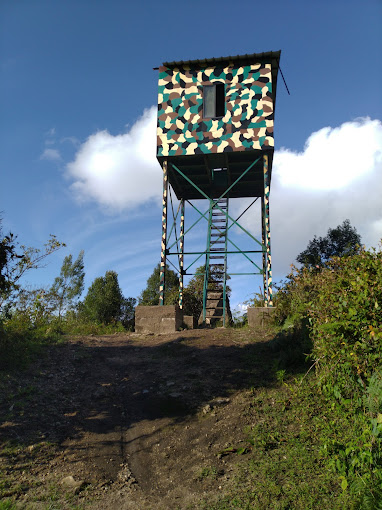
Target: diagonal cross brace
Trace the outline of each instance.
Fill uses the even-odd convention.
[[[247,258],[249,262],[256,266],[259,271],[261,271],[260,267],[243,252],[227,235],[227,240],[246,258]],[[200,212],[196,206],[190,202],[189,202],[192,207],[201,215],[200,220],[203,216],[208,222],[208,220],[205,216],[212,208],[208,209],[208,210],[204,215]],[[186,269],[186,271],[201,258],[201,256],[206,254],[206,252],[202,252]],[[228,228],[227,231],[233,226],[233,222]],[[218,229],[217,229],[219,233],[223,233]]]
[[[243,178],[246,174],[261,158],[257,158],[236,180],[217,200],[212,200],[214,203],[214,207],[218,209],[223,213],[237,226],[261,246],[263,245],[243,227],[232,218],[229,214],[219,207],[220,206],[216,203],[220,200]],[[184,178],[205,198],[211,201],[211,198],[205,193],[190,179],[180,170],[173,164],[171,164],[174,169]],[[209,210],[208,210],[203,216],[204,218]],[[187,230],[189,230],[196,224],[194,224],[191,228]],[[201,219],[200,217],[198,221]],[[169,249],[171,249],[172,245]]]

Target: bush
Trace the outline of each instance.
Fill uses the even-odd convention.
[[[282,289],[278,293],[278,309],[276,315],[280,324],[289,327],[294,334],[306,321],[312,346],[311,354],[316,370],[318,390],[325,394],[332,409],[337,409],[337,418],[327,427],[322,428],[322,451],[342,481],[343,490],[349,491],[354,501],[353,509],[372,508],[382,508],[382,287],[382,251],[361,249],[352,256],[330,259],[323,268],[311,268],[293,269]],[[340,434],[339,427],[343,430],[343,438],[339,441]],[[292,332],[289,338],[294,341]]]
[[[318,369],[323,382],[327,381],[338,392],[345,398],[350,398],[357,388],[365,389],[373,374],[382,364],[382,252],[362,250],[360,254],[345,258],[336,258],[331,261],[328,268],[315,275],[315,298],[308,310],[311,324],[311,336],[314,344],[313,355],[315,360],[319,360]]]

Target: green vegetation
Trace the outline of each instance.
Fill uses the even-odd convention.
[[[329,229],[327,235],[323,238],[314,236],[313,240],[309,242],[307,248],[297,256],[296,261],[303,265],[310,268],[316,267],[317,268],[324,267],[329,260],[333,257],[349,256],[358,252],[361,244],[361,238],[354,227],[351,226],[349,220],[345,220],[342,224],[333,229]]]
[[[142,292],[138,299],[139,305],[153,306],[158,305],[159,301],[160,268],[160,263],[154,269],[147,281],[146,287]],[[177,274],[166,265],[165,276],[166,291],[165,294],[165,304],[168,305],[177,303],[179,298],[178,296],[179,290],[179,280]]]
[[[0,510],[16,510],[16,506],[11,500],[7,499],[7,500],[0,501]]]
[[[360,247],[360,237],[346,220],[340,227],[330,229],[326,238],[315,238],[296,259],[304,265],[300,268],[294,267],[276,295],[276,326],[279,331],[269,343],[272,354],[272,367],[277,384],[273,389],[255,389],[252,407],[248,410],[254,422],[242,443],[230,446],[223,453],[237,456],[237,465],[233,481],[216,501],[205,501],[202,509],[315,509],[382,510],[382,251],[373,249],[367,250]],[[261,294],[255,296],[255,301],[261,301]]]
[[[273,373],[273,387],[253,389],[249,413],[252,425],[244,433],[243,440],[220,451],[219,456],[233,456],[237,461],[233,476],[221,492],[198,507],[206,510],[243,509],[279,509],[382,510],[382,250],[367,250],[359,246],[360,238],[348,221],[335,229],[330,229],[326,238],[315,238],[297,258],[303,267],[293,269],[276,295],[276,312],[277,332],[269,344],[269,368]],[[15,363],[27,362],[31,355],[45,343],[60,339],[63,333],[85,334],[123,331],[133,325],[135,299],[123,297],[116,272],[109,271],[102,277],[95,279],[82,303],[77,301],[83,284],[83,253],[73,262],[71,256],[65,258],[60,275],[48,291],[21,288],[20,279],[27,270],[39,267],[44,258],[61,246],[53,237],[43,250],[19,247],[11,234],[3,239],[0,249],[0,361],[2,367]],[[202,276],[195,276],[185,290],[186,313],[199,313]],[[159,264],[148,280],[147,287],[140,296],[140,304],[157,304],[159,287]],[[210,465],[202,468],[196,476],[199,483],[204,481],[220,483],[222,475],[218,467]],[[167,269],[168,303],[178,301],[178,275]],[[0,483],[0,494],[4,497],[12,497],[6,481]],[[14,508],[11,500],[2,500],[0,508]],[[22,397],[25,402],[33,388],[26,388]],[[261,303],[261,294],[255,298]],[[15,394],[15,406],[19,405]]]
[[[124,298],[118,282],[118,276],[116,272],[112,271],[107,271],[104,277],[100,277],[96,278],[88,290],[80,309],[80,316],[84,317],[88,323],[105,324],[115,324],[119,322],[126,327],[132,327],[134,322],[134,313],[135,299],[131,298]]]
[[[43,267],[45,259],[65,245],[52,236],[42,249],[18,244],[17,237],[10,233],[3,237],[0,224],[0,369],[27,365],[33,357],[44,345],[61,340],[64,334],[101,334],[119,331],[131,330],[134,326],[134,314],[135,298],[124,298],[118,282],[118,275],[113,271],[107,271],[105,277],[96,278],[90,287],[84,301],[79,300],[84,287],[84,251],[80,252],[75,261],[70,254],[65,257],[59,274],[49,288],[30,288],[23,284],[24,278],[31,270]]]
[[[83,249],[79,254],[78,258],[73,263],[72,259],[72,255],[68,255],[64,259],[59,276],[55,278],[54,282],[49,292],[51,298],[54,304],[53,310],[57,310],[59,319],[61,318],[64,309],[73,308],[75,300],[79,298],[84,288],[84,278],[85,276],[83,259],[84,255]]]
[[[331,417],[321,423],[321,451],[341,483],[343,491],[350,494],[353,508],[382,508],[382,289],[382,251],[360,249],[351,255],[331,258],[319,271],[311,267],[294,268],[283,288],[279,290],[277,315],[280,324],[293,330],[305,330],[308,334],[312,347],[310,355],[315,371],[314,383],[318,394],[326,401]]]

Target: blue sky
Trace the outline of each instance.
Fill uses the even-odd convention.
[[[349,218],[367,245],[377,246],[382,236],[382,110],[381,97],[382,3],[378,1],[265,2],[192,1],[143,2],[84,0],[2,0],[0,4],[0,144],[1,191],[0,198],[4,232],[12,230],[23,244],[40,247],[52,232],[68,246],[51,258],[49,265],[27,278],[32,285],[49,285],[58,273],[64,256],[85,249],[86,287],[109,268],[117,271],[125,296],[138,296],[160,257],[161,215],[161,169],[155,158],[155,108],[157,97],[157,72],[151,69],[166,61],[282,50],[281,66],[291,93],[289,97],[279,76],[275,128],[276,153],[271,193],[271,223],[274,278],[282,278],[298,253],[306,247],[308,241]],[[261,285],[261,279],[231,279],[233,306],[247,298]],[[243,224],[258,235],[257,209],[243,217]],[[194,230],[189,236],[189,244],[204,245],[205,232]],[[235,212],[243,205],[231,204]]]

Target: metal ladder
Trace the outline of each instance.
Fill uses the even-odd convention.
[[[229,304],[226,290],[227,274],[227,231],[228,221],[227,216],[229,203],[228,198],[223,198],[217,201],[211,201],[209,220],[207,244],[206,269],[204,286],[203,303],[203,319],[206,325],[212,325],[220,320],[225,327],[227,319],[230,315]]]

